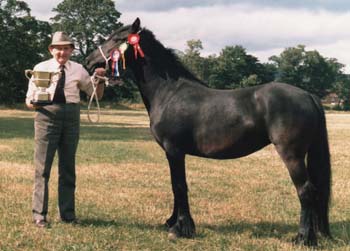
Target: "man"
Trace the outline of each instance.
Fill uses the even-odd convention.
[[[35,178],[32,209],[34,222],[38,227],[48,227],[47,217],[48,209],[48,185],[52,163],[57,149],[58,155],[58,171],[59,175],[58,188],[58,200],[60,217],[62,221],[67,223],[76,221],[75,208],[75,184],[76,180],[75,169],[75,156],[79,138],[80,116],[80,105],[79,107],[80,96],[79,91],[81,90],[91,95],[93,91],[92,84],[88,72],[79,64],[69,60],[74,48],[74,44],[65,32],[57,32],[53,34],[52,42],[49,46],[49,50],[52,56],[51,59],[40,63],[34,67],[34,71],[38,71],[61,72],[60,76],[53,80],[51,85],[47,90],[53,98],[53,104],[40,107],[30,103],[34,96],[36,88],[31,79],[29,82],[26,98],[26,104],[28,108],[35,110],[35,151],[34,156],[35,174]],[[96,88],[97,95],[99,99],[103,96],[104,88],[104,84],[98,84]],[[102,68],[98,68],[95,73],[100,76],[104,76],[106,71]]]

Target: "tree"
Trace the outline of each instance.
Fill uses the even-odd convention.
[[[34,18],[30,15],[30,9],[26,3],[22,1],[10,0],[0,0],[0,39],[2,47],[0,54],[0,97],[1,103],[7,103],[24,102],[28,82],[24,75],[24,70],[31,68],[37,63],[48,57],[48,52],[47,48],[50,40],[51,28],[47,22],[39,21]]]
[[[115,29],[119,28],[122,24],[118,21],[120,14],[115,7],[114,1],[110,0],[102,0],[98,1],[94,0],[82,0],[78,1],[72,0],[65,0],[52,10],[58,14],[51,19],[53,28],[54,31],[61,30],[66,31],[70,37],[74,39],[76,43],[78,51],[78,56],[77,60],[81,62],[88,55],[110,35]]]
[[[255,57],[246,53],[246,50],[241,46],[227,46],[221,51],[220,55],[216,59],[214,63],[213,71],[209,78],[209,85],[213,87],[222,89],[229,88],[236,88],[249,86],[256,85],[272,81],[274,78],[274,67],[268,64],[263,64],[259,63],[258,59]]]
[[[200,79],[205,82],[208,82],[208,79],[211,73],[212,64],[213,60],[212,59],[212,55],[207,58],[205,58],[200,56],[200,52],[203,48],[201,40],[191,40],[187,41],[187,49],[186,49],[184,54],[180,55],[180,58],[182,61],[190,71],[196,75],[196,77]]]
[[[340,103],[336,105],[339,107],[345,110],[350,110],[350,77],[345,75],[344,74],[344,78],[337,80],[333,87],[333,91],[337,94],[338,98],[342,101],[342,108]]]
[[[340,103],[338,106],[345,110],[350,110],[350,75],[341,73],[336,75],[336,79],[332,86],[332,92],[336,93],[338,97],[342,102],[342,107]],[[333,69],[333,71],[337,72],[341,72],[344,67],[344,65],[340,63],[335,59],[334,58],[329,60],[330,65]]]
[[[76,42],[77,54],[73,59],[83,64],[84,64],[84,60],[89,54],[118,28],[123,24],[118,21],[121,14],[116,10],[114,0],[102,0],[98,1],[94,0],[82,0],[78,1],[72,0],[63,0],[53,11],[58,13],[51,19],[54,32],[55,31],[60,30],[66,31],[69,35]],[[136,96],[135,85],[130,84],[133,82],[130,77],[124,77],[125,84],[121,86],[114,86],[108,87],[105,91],[104,100],[113,101],[117,101],[122,99],[135,100]]]
[[[342,73],[341,71],[342,65],[334,61],[334,59],[327,59],[320,55],[316,50],[312,51],[306,51],[304,45],[297,45],[299,46],[285,49],[279,56],[273,56],[269,58],[277,66],[277,80],[300,87],[301,88],[317,95],[320,97],[324,97],[331,89],[333,85]]]

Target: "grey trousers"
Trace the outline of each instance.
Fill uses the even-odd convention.
[[[32,209],[34,220],[45,219],[48,212],[48,205],[49,193],[48,184],[50,176],[51,168],[56,151],[57,149],[58,157],[58,203],[60,216],[62,220],[71,220],[75,218],[75,184],[76,180],[75,167],[75,156],[79,139],[80,117],[80,108],[79,104],[52,104],[36,110],[34,125],[35,129],[35,150],[34,154],[35,178]]]

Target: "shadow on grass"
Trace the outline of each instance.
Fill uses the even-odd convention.
[[[283,239],[287,235],[296,236],[298,229],[298,224],[290,224],[278,222],[278,223],[265,222],[253,223],[244,221],[242,222],[234,222],[223,225],[211,225],[205,224],[197,225],[197,229],[207,229],[218,234],[222,235],[235,233],[238,234],[250,233],[251,238],[258,239],[264,239],[268,238]],[[95,219],[81,219],[79,225],[83,227],[115,227],[117,228],[122,226],[130,228],[136,228],[142,230],[149,230],[162,231],[166,232],[168,229],[165,224],[158,224],[154,225],[141,222],[136,222],[108,220],[99,219],[93,218]],[[349,232],[347,232],[347,236],[339,236],[339,229],[350,229],[350,221],[344,221],[342,222],[336,222],[331,224],[331,230],[333,230],[333,239],[330,239],[319,236],[318,241],[325,240],[330,244],[339,247],[349,246]],[[195,235],[194,239],[203,239],[210,238],[207,233],[200,231]],[[292,238],[287,241],[293,242]]]
[[[149,230],[166,231],[167,229],[165,225],[166,224],[161,224],[153,225],[145,223],[139,222],[133,222],[125,221],[107,220],[95,218],[91,219],[87,218],[86,219],[82,219],[80,218],[78,225],[84,227],[92,227],[90,226],[97,227],[115,227],[117,228],[122,226],[125,227],[136,228],[142,230]]]
[[[268,237],[279,238],[287,234],[294,233],[296,234],[298,230],[297,224],[277,223],[266,222],[252,223],[243,221],[241,222],[232,222],[225,225],[211,225],[203,224],[202,227],[210,230],[216,232],[224,234],[229,233],[237,233],[239,234],[247,232],[251,233],[251,236],[255,238],[264,238]],[[205,235],[202,236],[205,237]]]
[[[292,235],[293,239],[297,234],[298,230],[298,224],[290,224],[278,222],[277,223],[267,222],[252,223],[244,221],[240,222],[234,222],[224,225],[212,225],[204,224],[199,227],[205,228],[220,234],[235,233],[241,234],[244,233],[250,233],[252,238],[257,238],[261,239],[270,238],[282,239],[287,235]],[[340,222],[330,223],[332,238],[328,238],[318,235],[318,240],[325,240],[332,243],[332,245],[339,247],[347,246],[349,245],[350,231],[350,221],[344,221]],[[196,236],[202,238],[206,238],[208,235],[202,232]],[[291,238],[290,240],[292,243],[293,241]]]
[[[82,122],[80,137],[81,139],[98,141],[101,140],[110,140],[131,141],[138,140],[149,141],[153,140],[153,138],[148,127],[130,127],[133,125],[126,123],[127,124],[119,123],[107,123],[105,124],[101,123],[97,126],[84,124]],[[11,138],[34,139],[34,122],[33,118],[22,118],[6,117],[2,117],[0,120],[0,139],[13,139]],[[113,127],[110,125],[117,126],[124,126],[123,128],[117,127]]]

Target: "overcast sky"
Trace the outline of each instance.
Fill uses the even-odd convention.
[[[350,73],[350,18],[350,0],[344,0],[209,0],[115,0],[117,10],[122,13],[120,21],[125,24],[131,24],[136,17],[140,17],[142,26],[149,28],[165,46],[184,51],[186,47],[186,41],[193,39],[200,39],[204,47],[202,53],[204,57],[210,54],[218,54],[225,46],[242,45],[248,53],[257,57],[262,62],[266,62],[271,55],[278,55],[287,47],[293,47],[299,44],[306,45],[306,50],[317,50],[325,57],[338,59],[338,61],[346,65],[346,72]],[[32,15],[41,20],[47,20],[56,14],[50,11],[62,0],[25,0],[28,4],[32,11]]]

